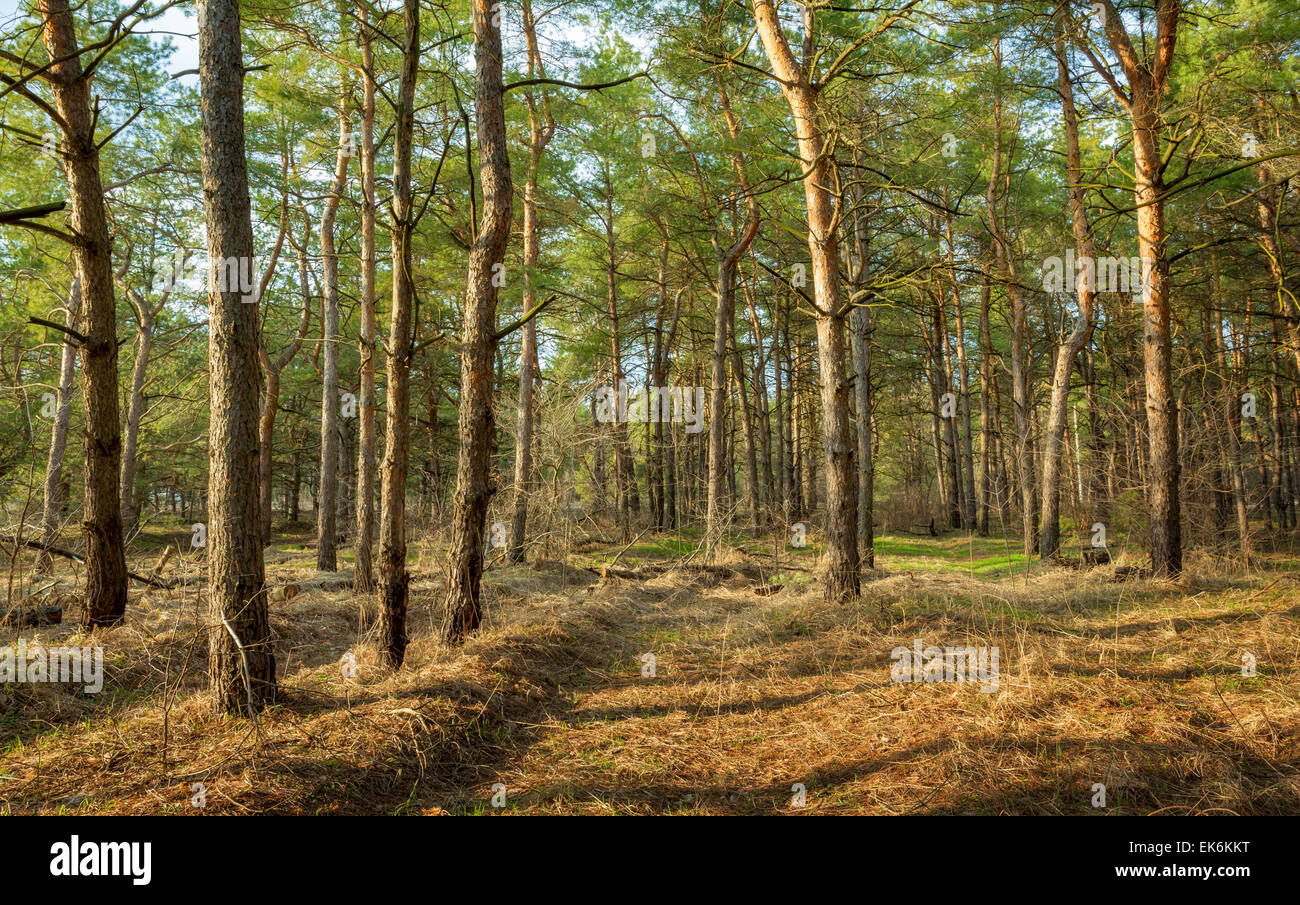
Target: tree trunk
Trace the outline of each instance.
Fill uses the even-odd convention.
[[[1066,169],[1069,211],[1078,260],[1086,263],[1076,285],[1079,311],[1071,334],[1058,349],[1053,375],[1042,475],[1042,514],[1040,544],[1040,555],[1044,560],[1057,556],[1060,544],[1059,521],[1060,499],[1059,478],[1071,373],[1075,360],[1090,340],[1093,330],[1096,250],[1089,225],[1085,203],[1077,119],[1064,35],[1064,7],[1060,7],[1056,19],[1055,47],[1066,142]],[[1074,280],[1074,274],[1067,274],[1067,280]]]
[[[981,298],[979,318],[980,368],[980,470],[978,495],[977,532],[981,537],[988,537],[990,532],[990,517],[993,504],[994,481],[992,397],[995,379],[994,360],[990,323],[991,281],[986,254],[985,261],[981,268]]]
[[[137,448],[139,431],[143,415],[144,403],[143,389],[152,344],[153,316],[148,310],[142,307],[140,311],[139,330],[132,371],[120,480],[121,519],[124,531],[129,530],[135,523],[138,513],[135,505],[134,490],[137,467]]]
[[[44,488],[42,523],[44,543],[51,546],[57,540],[63,507],[66,502],[63,490],[63,466],[67,444],[77,349],[71,341],[66,339],[61,343],[59,381],[56,394],[54,415],[51,426],[51,439]],[[81,307],[80,280],[74,276],[65,310],[65,323],[70,328],[76,328]],[[46,572],[53,566],[49,552],[43,551],[37,557],[36,572]]]
[[[624,375],[622,367],[620,330],[617,301],[617,269],[613,199],[613,184],[608,162],[606,162],[604,173],[605,194],[606,270],[606,298],[610,335],[611,389],[617,399],[622,399],[624,391]],[[632,465],[627,440],[627,428],[622,418],[623,412],[616,405],[616,417],[610,422],[609,429],[614,451],[615,498],[618,524],[623,542],[630,540],[631,480]]]
[[[412,302],[415,294],[412,256],[411,153],[413,140],[415,87],[419,61],[419,0],[404,0],[403,62],[395,112],[393,180],[390,227],[392,251],[392,306],[387,368],[387,390],[386,438],[381,473],[381,503],[378,581],[380,595],[378,648],[381,664],[393,669],[401,668],[407,645],[406,624],[409,577],[406,568],[405,508],[410,439],[409,411],[412,346]]]
[[[298,281],[303,309],[297,332],[287,347],[272,361],[263,341],[259,343],[259,360],[265,379],[259,423],[259,461],[260,519],[262,542],[264,546],[271,542],[274,441],[274,430],[277,417],[282,372],[299,351],[309,329],[312,309],[307,260],[307,252],[310,222],[303,208],[305,226],[302,244],[297,249]],[[288,194],[283,197],[281,236],[262,282],[263,294],[273,272],[283,239],[288,229]],[[298,478],[295,474],[293,519],[296,520]],[[286,150],[283,157],[283,172],[286,178],[289,170],[288,154]]]
[[[338,364],[339,358],[339,307],[338,256],[335,246],[334,226],[346,179],[352,146],[351,119],[348,107],[349,84],[344,68],[340,73],[338,126],[339,140],[333,177],[324,207],[320,228],[320,240],[324,269],[322,306],[323,378],[321,428],[320,487],[316,502],[317,526],[317,568],[321,571],[337,571],[337,511],[339,442],[338,427],[340,404]]]
[[[820,86],[812,84],[808,70],[794,60],[772,0],[752,0],[755,20],[768,58],[778,78],[795,122],[802,171],[817,317],[817,330],[826,478],[826,600],[840,602],[859,595],[859,557],[857,531],[856,441],[849,424],[848,409],[849,386],[845,373],[845,309],[841,300],[835,195],[836,175],[822,124],[824,102]],[[805,6],[805,34],[812,35],[812,9]]]
[[[359,3],[357,7],[361,28],[363,92],[361,110],[362,131],[360,148],[361,188],[361,279],[359,357],[360,384],[357,409],[358,420],[357,508],[354,579],[354,590],[360,594],[370,594],[374,588],[373,565],[372,560],[375,528],[376,424],[375,355],[376,279],[375,229],[376,221],[374,128],[376,91],[373,49],[369,30],[368,3]]]
[[[1161,103],[1175,48],[1180,7],[1179,0],[1155,0],[1156,36],[1152,61],[1141,58],[1129,39],[1126,26],[1111,0],[1101,0],[1105,32],[1129,84],[1129,96],[1115,92],[1129,113],[1132,129],[1138,238],[1142,267],[1143,332],[1145,404],[1149,449],[1148,495],[1151,512],[1152,572],[1158,576],[1178,575],[1182,565],[1179,487],[1180,472],[1177,403],[1172,384],[1172,341],[1170,320],[1169,265],[1166,249],[1163,170],[1160,135],[1162,126]]]
[[[85,305],[84,323],[86,340],[80,347],[85,408],[83,528],[85,539],[85,623],[91,628],[117,624],[123,620],[127,598],[127,580],[120,506],[120,469],[121,443],[118,404],[118,354],[111,240],[108,227],[89,78],[83,71],[74,22],[66,0],[41,0],[44,42],[52,62],[48,71],[62,134],[62,161],[70,196],[69,228],[74,238],[74,264]]]
[[[995,77],[993,112],[994,137],[991,167],[993,174],[987,198],[989,229],[996,258],[1011,308],[1010,374],[1012,385],[1013,418],[1016,435],[1016,473],[1021,506],[1023,549],[1026,557],[1032,557],[1037,551],[1039,539],[1036,505],[1035,446],[1033,437],[1030,388],[1031,352],[1028,333],[1026,303],[1017,281],[1013,246],[1003,226],[1003,219],[998,207],[999,199],[996,184],[1001,181],[1002,132],[1000,83],[1002,70],[1001,40],[995,42]]]
[[[963,505],[962,515],[963,527],[969,531],[976,526],[977,499],[975,489],[972,418],[970,400],[969,364],[967,355],[964,313],[957,275],[951,213],[945,213],[945,232],[948,248],[948,270],[952,285],[953,308],[955,317],[956,343],[958,358],[958,392],[962,425],[961,434],[962,501]],[[948,195],[945,187],[943,199],[946,209],[948,202]]]
[[[729,156],[746,200],[747,219],[735,243],[725,249],[719,240],[718,224],[714,222],[712,239],[717,261],[717,302],[714,327],[714,341],[711,365],[711,400],[710,409],[708,493],[706,515],[706,557],[713,557],[722,536],[721,485],[724,475],[722,433],[728,381],[726,374],[728,344],[734,331],[734,308],[735,280],[738,263],[753,241],[759,227],[758,209],[743,168],[743,162],[738,153],[732,150]],[[720,102],[733,148],[740,139],[739,129],[721,76],[716,81]],[[754,454],[750,416],[746,405],[745,427],[750,459],[750,493],[756,494],[756,460]],[[735,359],[737,382],[744,402],[743,374],[738,354]],[[753,521],[757,523],[757,503],[752,508]],[[724,474],[735,475],[729,467]]]
[[[491,0],[473,0],[473,26],[475,38],[475,98],[480,180],[484,206],[478,234],[470,252],[465,301],[461,365],[461,392],[459,404],[460,447],[452,519],[452,536],[442,637],[449,644],[459,644],[481,621],[481,578],[484,555],[484,532],[488,503],[496,488],[490,474],[493,427],[492,370],[496,349],[497,271],[501,270],[511,224],[512,186],[506,134],[502,74],[502,49],[499,25],[495,23]]]
[[[865,304],[853,308],[850,318],[850,325],[857,411],[858,518],[859,542],[864,563],[868,569],[874,567],[874,460],[872,421],[872,404],[870,388],[871,372],[871,336],[872,330],[870,310]]]
[[[261,375],[258,359],[259,329],[256,304],[248,304],[241,285],[218,285],[211,272],[220,266],[244,274],[253,264],[253,239],[244,142],[243,75],[238,0],[199,0],[199,54],[202,150],[201,156],[209,266],[209,320],[210,406],[208,520],[208,591],[211,625],[209,640],[209,681],[214,709],[226,713],[255,712],[275,699],[276,667],[269,630],[258,495],[258,417]]]
[[[517,563],[524,561],[529,496],[533,482],[533,447],[537,416],[535,380],[540,368],[537,344],[536,318],[524,325],[521,346],[514,485],[514,509],[508,551],[508,560]],[[525,97],[529,118],[529,159],[524,195],[523,252],[523,312],[528,313],[536,304],[534,273],[539,257],[537,217],[538,171],[542,154],[555,131],[555,124],[548,114],[543,123],[532,90],[525,90]],[[528,53],[528,78],[545,76],[537,43],[535,23],[529,0],[523,0],[523,21]]]

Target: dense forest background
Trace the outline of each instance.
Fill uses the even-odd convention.
[[[915,544],[944,543],[945,556],[1026,587],[1047,569],[1123,564],[1119,576],[1158,582],[1289,564],[1300,488],[1300,93],[1300,16],[1287,0],[807,3],[352,0],[158,2],[154,0],[23,0],[0,15],[0,544],[8,558],[6,607],[40,625],[39,601],[53,593],[88,631],[129,624],[137,596],[184,588],[208,613],[207,686],[218,710],[253,714],[277,699],[276,609],[304,590],[342,591],[362,607],[354,630],[378,668],[399,669],[421,631],[453,648],[476,634],[494,596],[485,569],[546,568],[599,548],[602,579],[654,580],[649,555],[734,578],[771,552],[758,594],[798,580],[830,604],[891,601],[889,557]]]

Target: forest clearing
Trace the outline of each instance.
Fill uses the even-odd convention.
[[[765,540],[740,542],[723,561],[749,574],[717,575],[684,567],[642,579],[600,576],[614,557],[625,571],[683,560],[672,555],[682,539],[607,547],[593,537],[563,563],[491,564],[483,579],[490,617],[473,641],[454,651],[436,644],[437,579],[420,570],[437,557],[420,552],[413,565],[411,622],[415,629],[406,669],[393,676],[374,663],[374,606],[356,602],[347,583],[316,573],[308,531],[268,551],[268,584],[301,590],[271,605],[271,625],[283,660],[282,703],[262,714],[258,728],[215,719],[203,704],[202,615],[195,562],[177,568],[178,590],[143,592],[126,625],[110,630],[104,694],[78,697],[52,685],[23,688],[3,725],[6,806],[13,813],[153,814],[191,811],[192,784],[203,782],[211,814],[469,814],[491,812],[495,783],[506,786],[505,813],[614,814],[1094,814],[1092,784],[1105,782],[1114,813],[1295,813],[1300,804],[1300,686],[1294,634],[1300,579],[1294,554],[1266,556],[1250,571],[1210,557],[1190,562],[1180,583],[1116,578],[1116,565],[1083,571],[1025,563],[999,539],[878,537],[881,576],[854,606],[827,605],[808,574],[816,551],[776,558]],[[1000,688],[989,695],[973,684],[892,683],[890,651],[919,637],[928,645],[996,645],[1001,651]],[[35,633],[44,643],[81,643],[76,626],[55,626]],[[1241,678],[1241,653],[1258,657],[1258,676]],[[357,656],[354,678],[343,677],[338,664],[351,651]],[[644,655],[655,656],[655,676],[643,675]]]

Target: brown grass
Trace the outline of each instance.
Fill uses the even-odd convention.
[[[1300,812],[1297,618],[1300,580],[1282,559],[1233,575],[1223,561],[1194,558],[1180,582],[1113,582],[1114,566],[1081,573],[1058,568],[980,579],[955,562],[883,557],[884,573],[854,606],[826,606],[806,572],[774,577],[781,591],[760,597],[754,582],[674,571],[643,581],[599,578],[581,567],[612,559],[618,544],[534,567],[494,565],[487,575],[488,623],[462,650],[441,648],[433,630],[440,578],[432,550],[424,552],[413,584],[408,667],[396,675],[379,671],[367,640],[368,606],[312,573],[309,553],[282,550],[269,559],[272,585],[298,584],[300,595],[272,605],[284,700],[256,723],[210,715],[202,691],[205,651],[201,588],[133,593],[127,624],[95,637],[106,650],[107,687],[96,697],[49,684],[0,687],[0,812],[137,814],[494,813],[1288,813]],[[933,645],[997,645],[1001,652],[1001,688],[985,695],[973,684],[898,684],[890,681],[890,651],[916,638]],[[71,623],[23,632],[46,643],[89,643]],[[508,805],[500,812],[489,804],[495,782],[506,785]],[[1107,784],[1107,809],[1092,808],[1092,785]],[[1241,676],[1243,650],[1257,658],[1257,677]],[[206,808],[191,807],[194,782],[207,786]],[[338,664],[350,651],[359,673],[346,681]],[[654,653],[657,676],[643,679],[641,655]],[[202,574],[193,557],[178,564],[178,576]],[[806,807],[792,807],[794,783],[807,787]],[[766,561],[733,551],[731,563]]]

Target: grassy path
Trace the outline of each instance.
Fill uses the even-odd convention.
[[[490,622],[463,650],[443,650],[430,639],[437,575],[431,571],[413,588],[411,667],[394,677],[375,668],[366,647],[363,608],[344,591],[310,590],[272,608],[281,643],[285,700],[257,726],[209,717],[202,702],[198,609],[185,595],[145,597],[127,624],[104,638],[114,661],[105,695],[88,700],[52,687],[6,691],[0,806],[16,812],[192,813],[195,782],[207,789],[204,813],[854,813],[1146,813],[1160,811],[1300,812],[1299,576],[1282,566],[1225,581],[1221,564],[1194,565],[1181,583],[1115,582],[1112,567],[1085,572],[1024,566],[998,541],[886,537],[878,550],[884,576],[867,584],[862,601],[842,608],[821,604],[811,573],[815,549],[770,571],[771,594],[751,579],[672,571],[645,579],[601,578],[581,566],[611,560],[619,548],[592,548],[569,562],[489,570]],[[999,648],[997,691],[983,692],[978,682],[891,682],[894,648],[924,645]],[[272,575],[305,583],[311,567],[297,554],[280,557]],[[658,558],[661,550],[635,548],[620,557],[623,568]],[[358,675],[342,677],[339,659],[351,651]],[[758,546],[736,560],[772,565]],[[1242,653],[1254,656],[1256,676],[1242,676]],[[1106,808],[1093,807],[1096,783],[1106,785]]]

